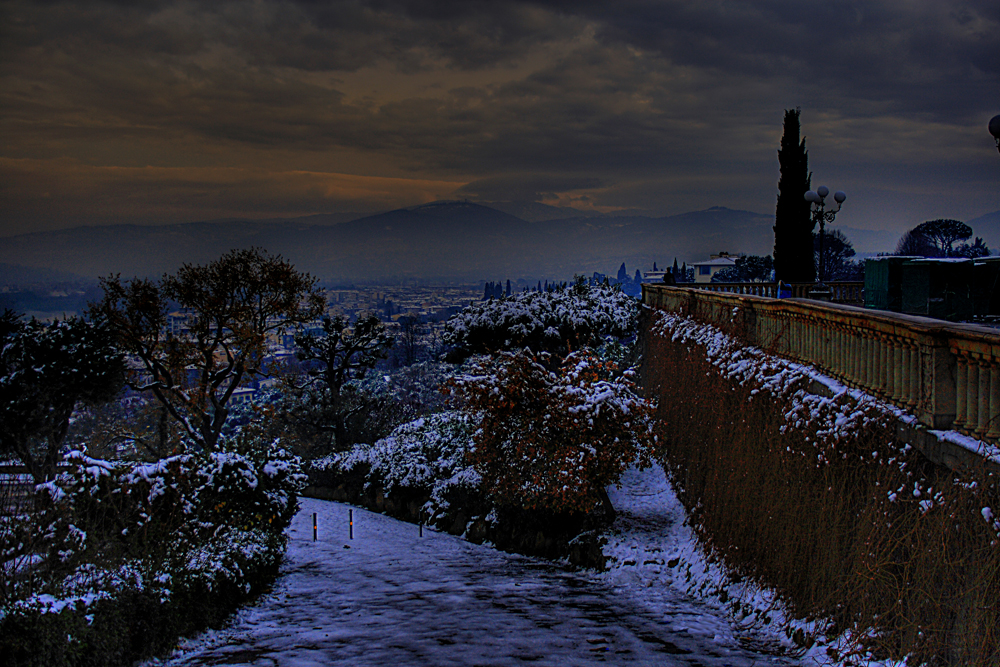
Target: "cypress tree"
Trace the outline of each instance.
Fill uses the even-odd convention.
[[[815,278],[815,262],[813,250],[813,223],[811,219],[809,202],[804,199],[805,192],[810,188],[811,175],[808,171],[808,156],[805,145],[805,138],[800,138],[800,109],[785,110],[783,132],[778,157],[780,171],[774,228],[774,264],[776,280],[788,282],[813,282]]]

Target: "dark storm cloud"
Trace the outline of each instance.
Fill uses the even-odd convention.
[[[29,221],[34,201],[58,195],[58,180],[72,173],[74,202],[85,207],[88,177],[110,194],[118,177],[135,210],[171,193],[188,200],[177,205],[192,216],[210,191],[213,211],[236,210],[251,191],[254,210],[316,211],[341,205],[377,207],[387,188],[362,186],[352,177],[413,179],[412,193],[421,200],[453,183],[467,195],[508,192],[538,201],[577,191],[612,208],[639,205],[660,212],[718,204],[766,211],[773,207],[776,149],[783,109],[801,105],[814,168],[823,176],[891,198],[937,172],[943,199],[953,181],[969,207],[1000,208],[996,193],[969,193],[967,174],[986,165],[984,122],[1000,109],[1000,7],[996,2],[914,1],[829,2],[705,0],[483,2],[266,0],[255,2],[85,2],[25,2],[0,0],[0,119],[2,168],[22,186],[0,192],[8,206]],[[225,187],[215,174],[251,171],[247,186]],[[318,189],[293,188],[294,173],[311,173]],[[43,188],[38,180],[46,160],[60,161]],[[194,183],[174,171],[188,169]]]
[[[707,1],[703,2],[626,0],[617,3],[593,2],[555,2],[546,4],[589,17],[601,23],[603,39],[621,41],[662,54],[674,63],[717,69],[734,77],[789,78],[817,101],[830,99],[879,101],[889,110],[907,113],[929,112],[947,119],[966,118],[977,111],[967,103],[981,99],[982,87],[992,87],[995,102],[1000,71],[1000,6],[992,0],[976,2],[950,2],[926,0],[919,2],[806,2],[787,0],[751,2]]]
[[[274,53],[276,63],[288,66],[319,69],[361,67],[370,64],[373,58],[385,58],[408,70],[429,66],[428,59],[440,59],[456,69],[473,69],[517,59],[533,44],[571,37],[575,24],[523,2],[313,2],[300,0],[284,6],[271,27],[284,27],[276,36],[285,46]],[[298,38],[294,40],[280,39],[285,35]],[[301,39],[304,30],[307,39]]]

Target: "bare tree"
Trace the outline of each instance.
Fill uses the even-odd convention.
[[[385,358],[394,341],[393,337],[375,314],[368,314],[360,317],[353,328],[349,327],[347,320],[341,317],[324,318],[320,335],[308,332],[296,335],[297,357],[307,364],[306,374],[307,382],[297,388],[301,393],[301,401],[296,408],[299,418],[304,419],[317,431],[333,433],[335,446],[341,450],[349,444],[348,427],[350,420],[367,406],[364,402],[355,400],[345,388],[351,380],[360,378],[381,359]]]
[[[182,426],[196,448],[214,450],[230,410],[227,406],[234,392],[246,378],[266,374],[265,363],[269,337],[319,316],[326,304],[314,278],[299,272],[288,262],[257,249],[235,250],[204,266],[183,265],[175,275],[165,275],[158,281],[137,278],[124,282],[117,276],[102,278],[103,299],[90,305],[89,313],[108,321],[120,347],[140,366],[130,375],[129,386],[139,391],[150,391]],[[168,326],[168,313],[173,303],[184,313],[180,326]]]
[[[404,365],[409,366],[416,362],[419,345],[419,338],[424,332],[423,324],[421,323],[419,315],[411,312],[403,316],[399,317],[397,321],[400,328],[400,333],[399,344],[403,351]]]

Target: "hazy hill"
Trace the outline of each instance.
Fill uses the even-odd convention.
[[[292,260],[297,266],[325,280],[352,281],[419,279],[493,280],[519,277],[567,279],[575,273],[614,272],[624,260],[630,272],[674,261],[698,261],[719,250],[768,255],[773,248],[772,216],[717,207],[663,218],[636,216],[581,216],[528,220],[492,208],[468,202],[436,202],[342,222],[332,215],[281,221],[229,220],[161,226],[124,225],[79,228],[6,237],[0,245],[0,262],[72,272],[86,277],[113,274],[152,276],[174,270],[183,262],[204,263],[235,247],[259,246]],[[558,213],[534,208],[525,212],[535,218]]]
[[[533,202],[503,201],[505,202],[477,202],[483,205],[514,216],[530,222],[541,222],[551,220],[585,217],[592,217],[600,215],[599,213],[581,215],[580,211],[565,207],[559,207]]]
[[[81,276],[65,271],[47,268],[30,267],[14,264],[0,263],[0,287],[16,289],[27,287],[38,284],[69,283],[82,283],[89,280]]]
[[[974,236],[982,237],[987,246],[993,254],[1000,254],[1000,211],[996,211],[970,220],[965,221],[973,230]]]
[[[825,227],[828,232],[839,230],[847,236],[855,250],[859,253],[893,253],[903,232],[883,230],[868,230],[834,225]]]

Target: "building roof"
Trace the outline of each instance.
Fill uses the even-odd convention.
[[[734,266],[736,262],[734,258],[726,257],[720,257],[720,258],[699,262],[693,263],[689,265],[695,267],[698,266]]]

